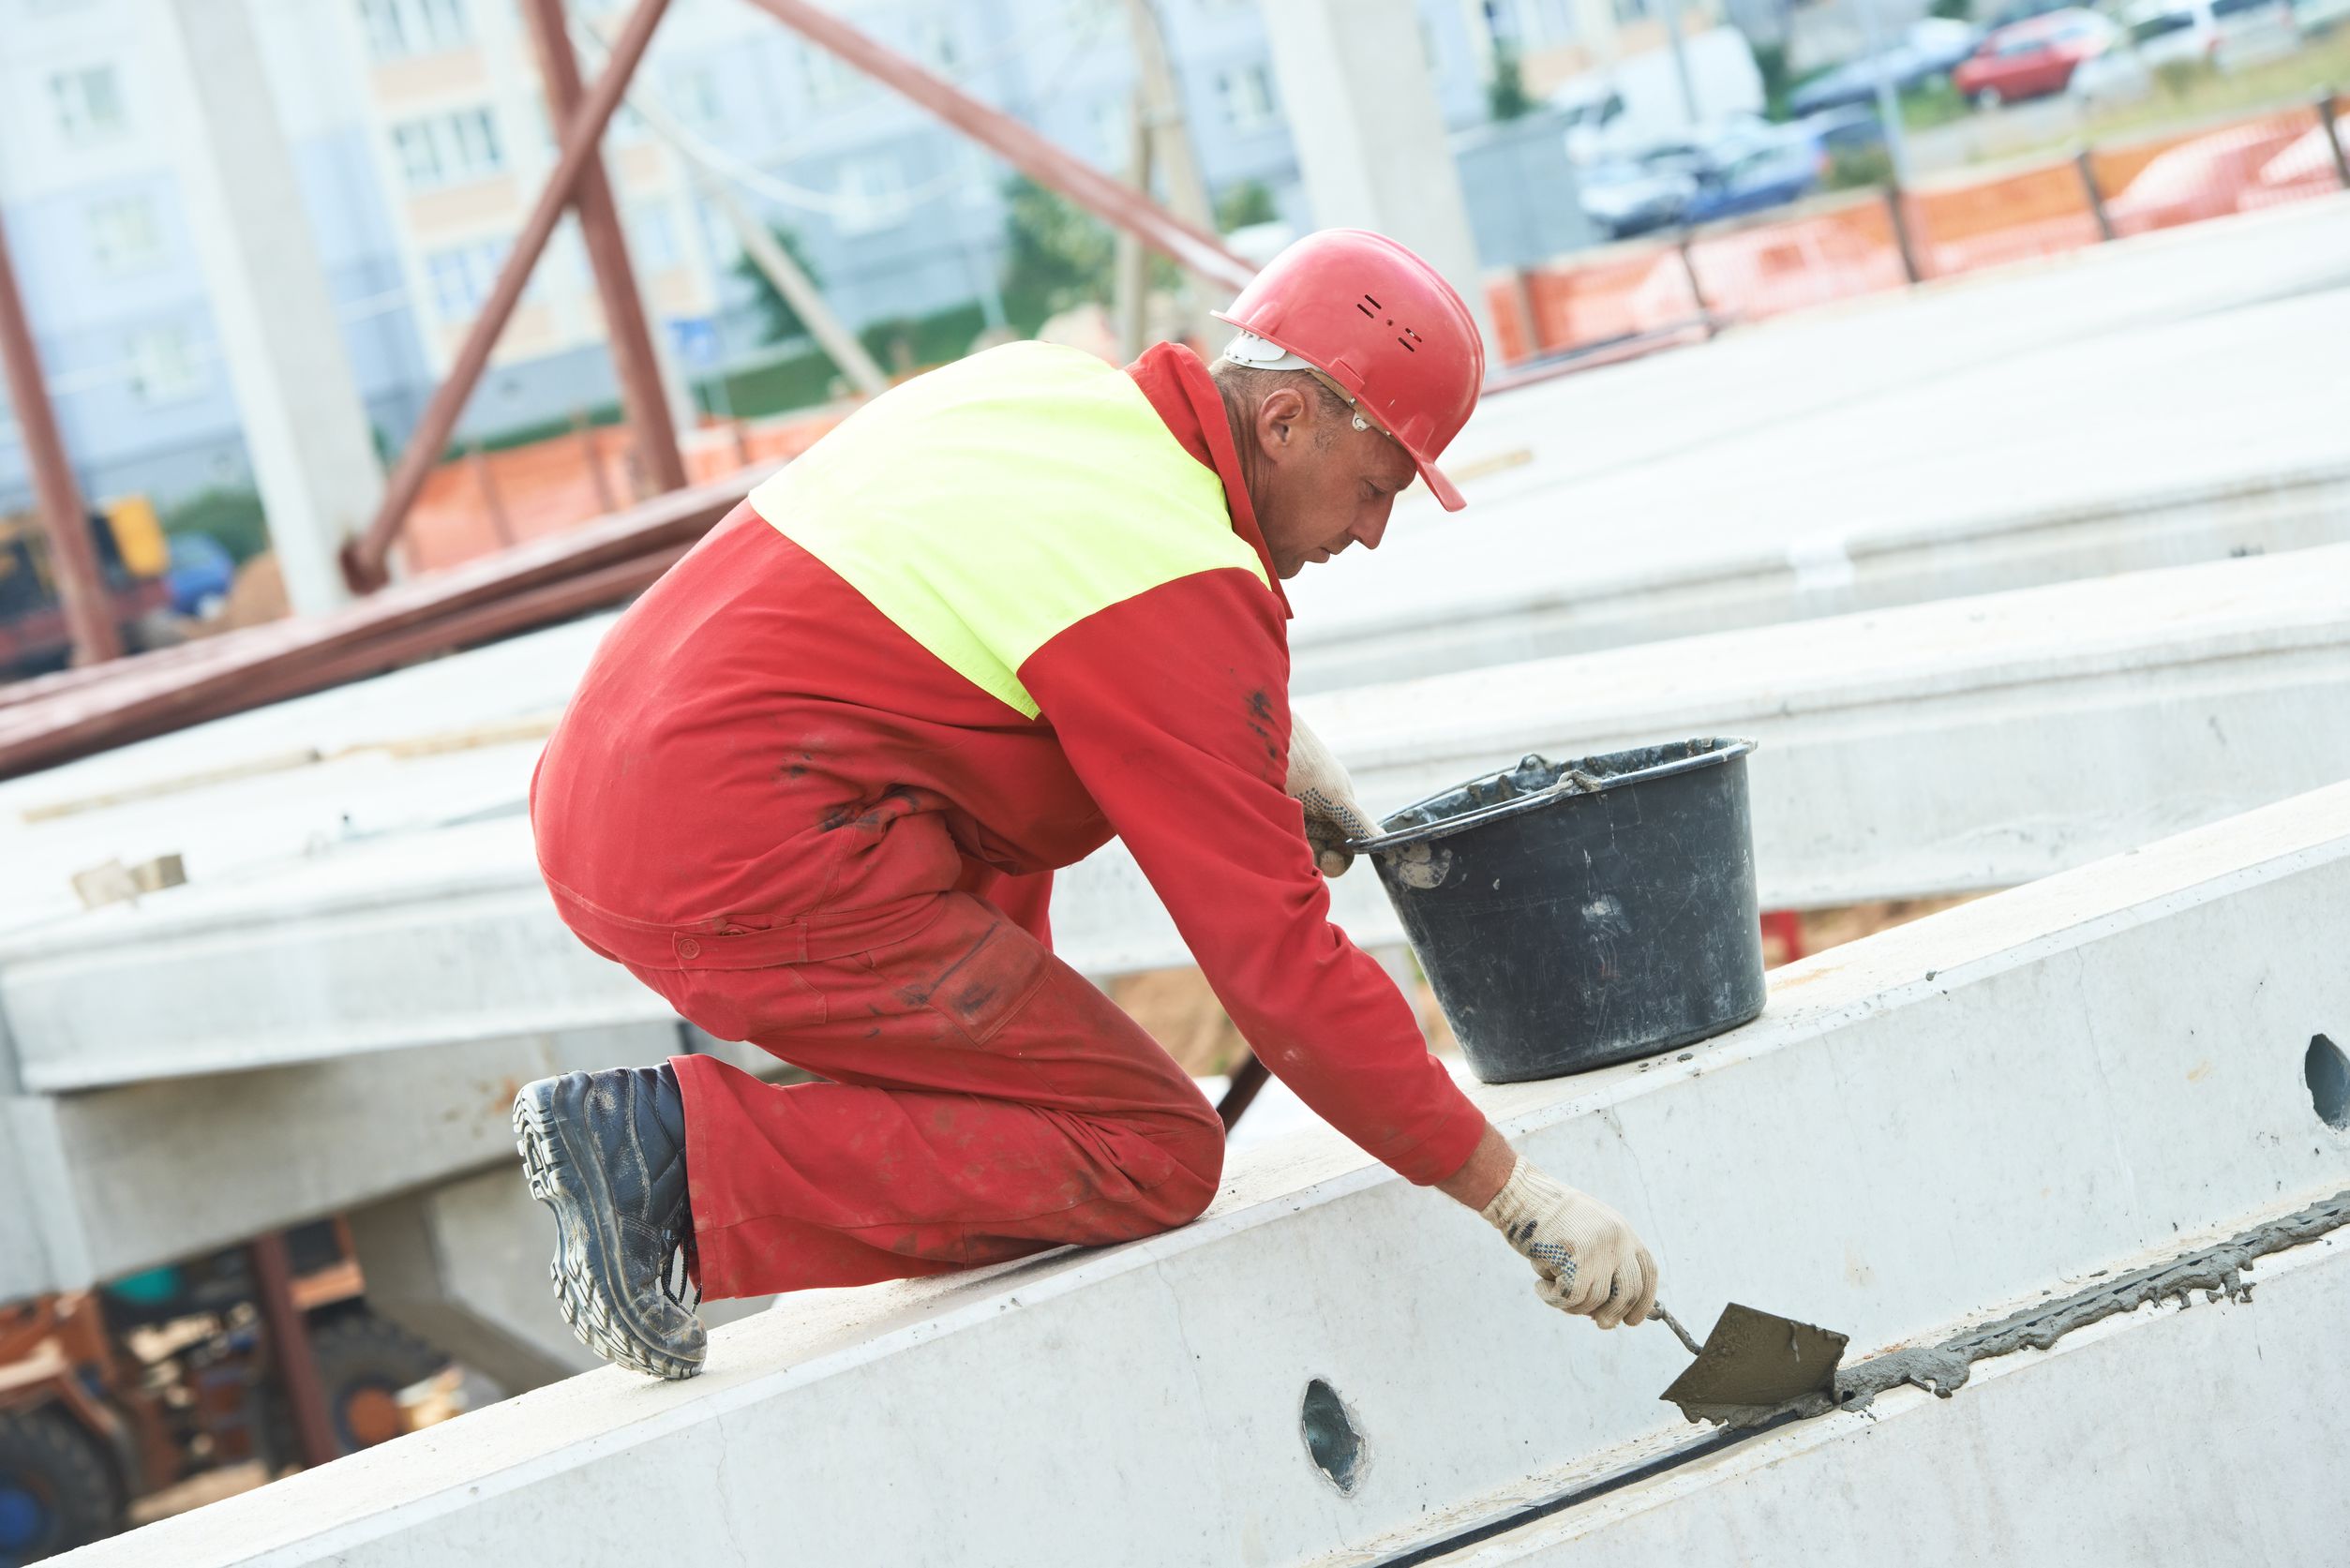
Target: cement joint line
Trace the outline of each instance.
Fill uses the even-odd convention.
[[[2047,1350],[2074,1329],[2152,1304],[2175,1300],[2184,1307],[2197,1290],[2209,1301],[2249,1302],[2253,1286],[2242,1277],[2243,1269],[2262,1257],[2309,1243],[2350,1224],[2350,1189],[2325,1200],[2167,1262],[2136,1269],[2060,1298],[2049,1299],[1931,1346],[1887,1352],[1839,1372],[1835,1396],[1817,1396],[1769,1407],[1683,1407],[1690,1421],[1713,1421],[1726,1428],[1652,1459],[1370,1563],[1366,1568],[1413,1568],[1817,1415],[1866,1410],[1877,1396],[1906,1383],[1948,1399],[1969,1380],[1972,1363],[2026,1349]]]

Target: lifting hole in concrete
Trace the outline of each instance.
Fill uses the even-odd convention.
[[[2304,1062],[2304,1074],[2315,1112],[2326,1124],[2337,1130],[2350,1130],[2350,1058],[2324,1034],[2313,1036]]]
[[[1351,1412],[1329,1383],[1317,1377],[1308,1383],[1301,1409],[1301,1430],[1311,1462],[1341,1495],[1354,1495],[1367,1468],[1367,1446]]]

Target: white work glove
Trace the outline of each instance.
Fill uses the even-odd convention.
[[[1304,807],[1306,834],[1320,870],[1327,878],[1342,874],[1353,862],[1354,853],[1343,846],[1346,840],[1371,836],[1374,828],[1355,799],[1348,772],[1303,719],[1293,712],[1286,792]]]
[[[1546,1302],[1566,1312],[1591,1316],[1602,1330],[1623,1323],[1641,1324],[1652,1309],[1658,1289],[1658,1268],[1629,1226],[1614,1210],[1581,1192],[1560,1184],[1519,1157],[1500,1191],[1481,1212],[1534,1267],[1540,1278],[1538,1292]]]

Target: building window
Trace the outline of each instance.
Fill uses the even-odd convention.
[[[488,177],[503,169],[503,153],[489,110],[476,109],[405,122],[391,127],[394,148],[405,184],[413,191]]]
[[[929,18],[919,22],[915,26],[913,53],[920,62],[941,73],[952,72],[960,58],[952,24],[948,19]]]
[[[681,259],[675,225],[669,206],[666,202],[644,204],[631,211],[629,225],[634,261],[639,266],[651,271],[665,270],[678,265]]]
[[[117,277],[153,269],[165,261],[164,248],[152,200],[141,195],[93,202],[85,214],[92,259],[99,272]]]
[[[126,130],[127,122],[115,71],[111,66],[98,66],[54,73],[50,79],[51,97],[60,129],[67,142],[79,145],[97,142]]]
[[[1276,102],[1268,66],[1260,63],[1219,72],[1217,78],[1219,101],[1228,127],[1236,132],[1250,132],[1268,127],[1276,117]]]
[[[865,87],[867,79],[827,51],[807,44],[800,50],[801,73],[810,102],[815,106],[823,107],[845,102],[859,95]]]
[[[1133,112],[1130,98],[1120,97],[1103,100],[1096,104],[1092,115],[1095,138],[1101,150],[1100,161],[1106,166],[1123,173],[1130,163],[1133,150]]]
[[[143,403],[154,404],[187,398],[203,391],[205,380],[185,328],[173,326],[148,329],[133,335],[127,342],[130,384],[134,396]]]
[[[725,120],[723,100],[714,70],[707,67],[695,67],[671,73],[668,97],[677,116],[689,126],[702,130],[711,130],[720,127]]]
[[[448,325],[462,325],[471,321],[491,292],[510,246],[503,240],[485,240],[450,247],[427,256],[426,268],[437,315]]]
[[[903,200],[906,183],[895,159],[884,157],[853,157],[843,160],[838,169],[839,205],[835,212],[835,227],[844,233],[864,233],[903,222],[906,211]]]
[[[369,55],[380,61],[444,51],[463,46],[471,40],[464,0],[357,0]]]

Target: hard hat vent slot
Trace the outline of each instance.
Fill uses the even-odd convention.
[[[1418,345],[1425,340],[1414,330],[1407,326],[1402,329],[1398,340],[1407,351],[1416,352]]]

